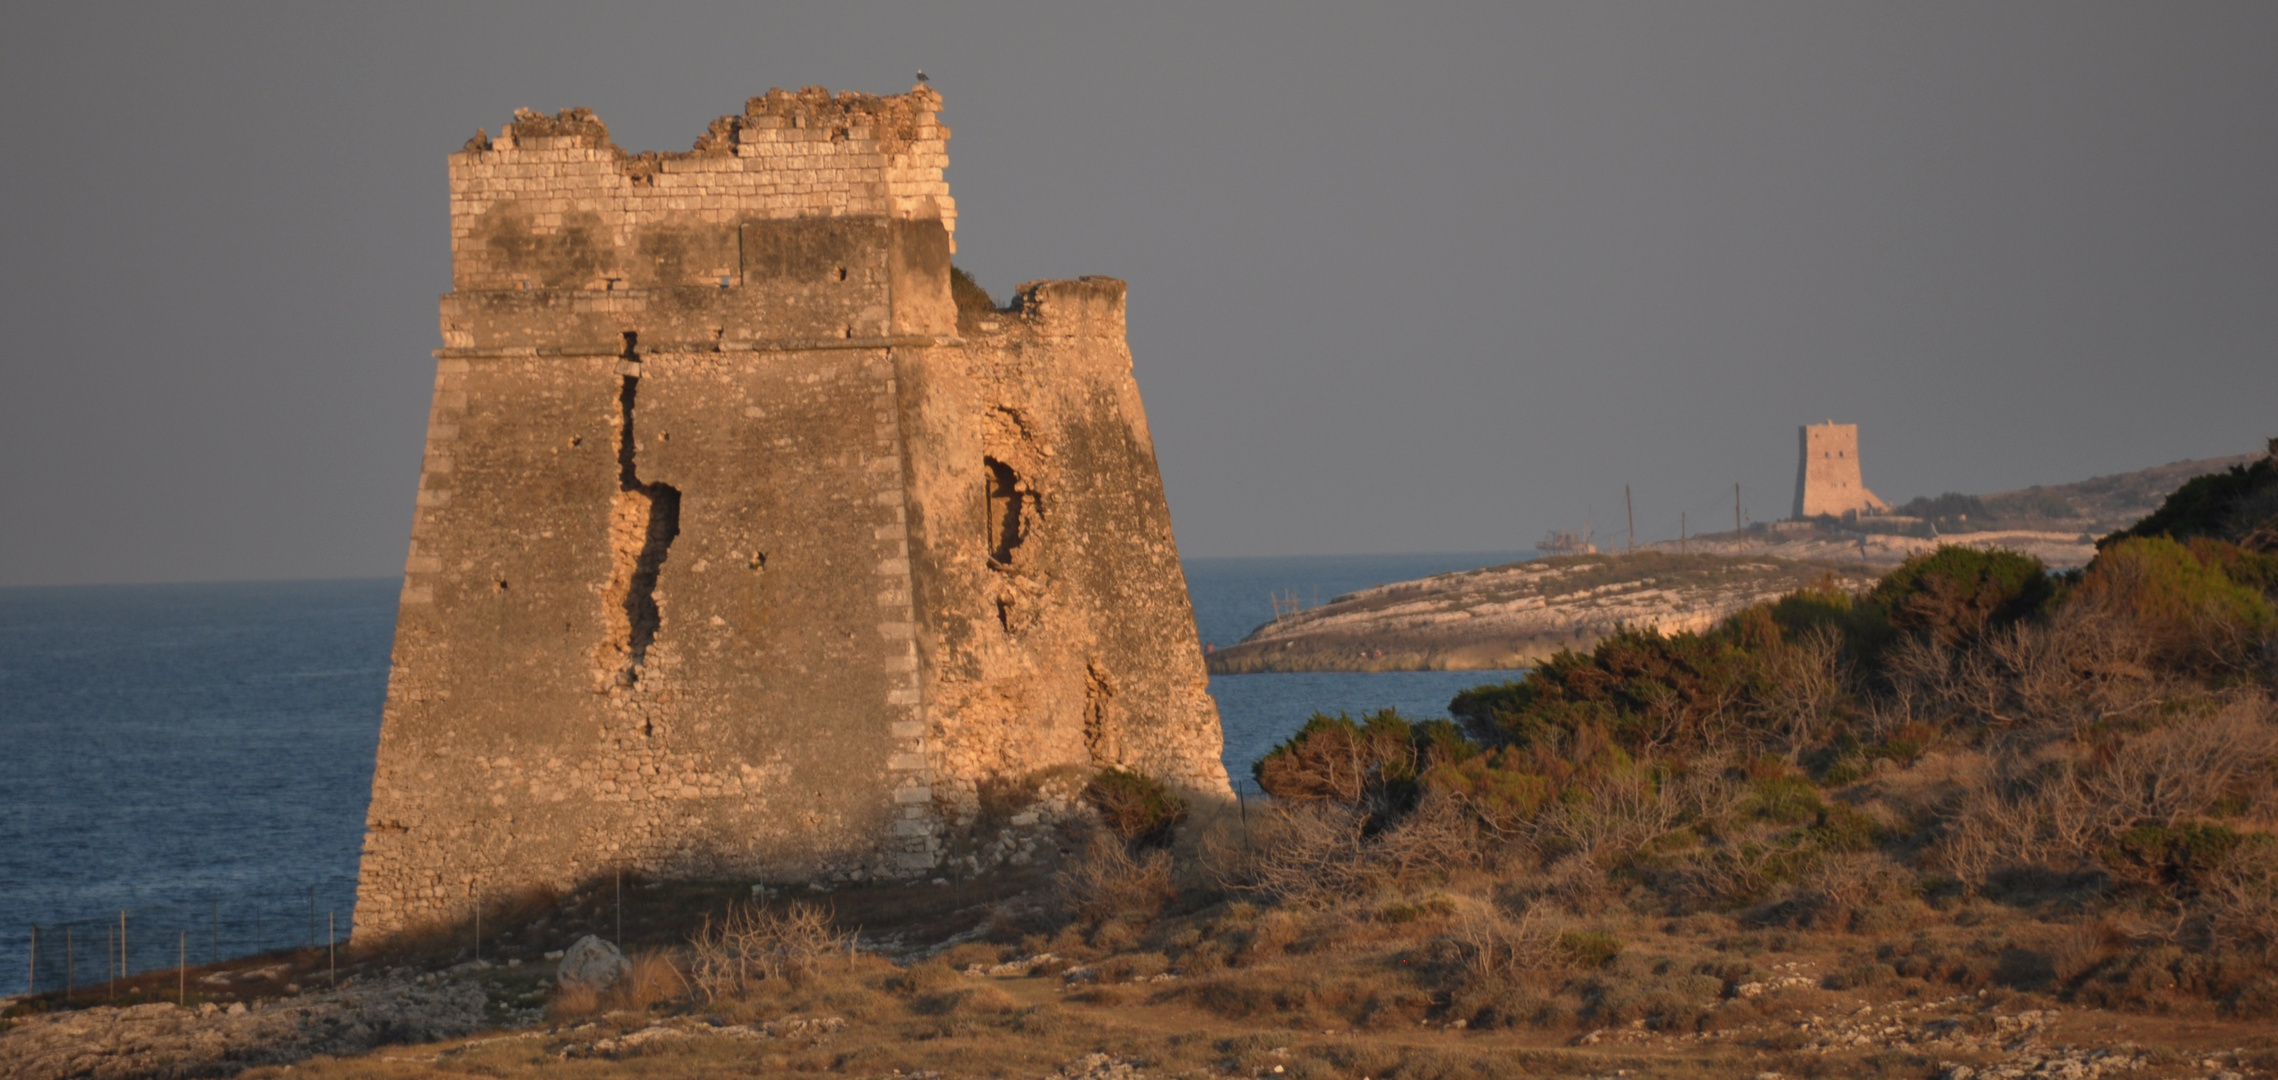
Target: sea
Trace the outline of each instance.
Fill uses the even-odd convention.
[[[30,989],[95,985],[120,969],[138,971],[346,939],[353,917],[355,875],[386,683],[398,581],[387,580],[0,588],[0,997]],[[1213,677],[1230,777],[1254,790],[1250,766],[1316,713],[1354,715],[1391,707],[1412,718],[1444,717],[1449,699],[1467,687],[1516,678],[1521,672],[1259,674]],[[1184,562],[1201,640],[1230,645],[1275,616],[1275,598],[1307,607],[1367,586],[1524,559],[1530,551],[1417,555],[1201,558]]]

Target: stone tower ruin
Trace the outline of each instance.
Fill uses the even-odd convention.
[[[624,153],[590,112],[528,113],[448,158],[454,287],[442,300],[436,379],[363,854],[355,927],[360,939],[466,918],[483,898],[530,885],[569,886],[625,869],[661,876],[787,881],[899,879],[1027,861],[1019,829],[1046,825],[1084,775],[1113,765],[1207,796],[1228,795],[1218,726],[1125,334],[1125,284],[1106,278],[1028,283],[1004,310],[952,300],[953,225],[939,95],[922,86],[897,96],[772,91],[712,124],[687,154]]]
[[[1820,425],[1806,425],[1799,428],[1800,458],[1793,513],[1795,519],[1885,512],[1890,507],[1864,486],[1858,455],[1858,427],[1852,424],[1836,424],[1831,421]]]

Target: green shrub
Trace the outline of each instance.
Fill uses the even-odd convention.
[[[1083,798],[1097,810],[1108,827],[1128,841],[1143,844],[1157,844],[1167,841],[1173,828],[1188,815],[1188,806],[1184,799],[1168,790],[1160,780],[1138,773],[1109,767],[1094,775],[1083,788]]]
[[[1480,750],[1446,719],[1412,723],[1390,708],[1369,714],[1357,722],[1345,714],[1314,714],[1298,732],[1253,765],[1253,775],[1265,791],[1276,799],[1297,804],[1331,802],[1357,807],[1379,819],[1411,809],[1420,793],[1418,777],[1438,763],[1463,761],[1478,754]]]
[[[2268,502],[2266,496],[2278,488],[2278,439],[2273,439],[2273,455],[2246,465],[2235,465],[2225,471],[2198,476],[2186,482],[2163,502],[2160,508],[2130,528],[2099,540],[2099,548],[2109,548],[2133,538],[2164,537],[2182,541],[2197,537],[2232,540],[2244,539],[2267,522],[2242,519],[2241,510]]]
[[[1870,815],[1845,803],[1834,802],[1823,804],[1818,810],[1815,823],[1805,832],[1811,845],[1823,851],[1848,853],[1869,851],[1876,845],[1881,829]]]
[[[1943,733],[1936,725],[1918,721],[1911,721],[1899,725],[1880,741],[1864,749],[1866,758],[1885,758],[1907,765],[1912,765],[1940,741]]]
[[[1378,921],[1389,924],[1405,924],[1423,919],[1445,917],[1453,914],[1456,909],[1454,903],[1444,896],[1431,896],[1412,903],[1396,902],[1383,907],[1375,914]]]
[[[1866,596],[1866,603],[1881,612],[1893,628],[1953,645],[1976,640],[1986,632],[2038,613],[2054,596],[2054,588],[2040,559],[2015,552],[1948,546],[1910,559],[1884,577]]]
[[[2195,892],[2207,883],[2247,845],[2273,843],[2266,835],[2242,833],[2220,824],[2188,822],[2173,826],[2146,824],[2125,831],[2100,853],[2102,862],[2116,879],[2136,884]]]
[[[1766,605],[1756,605],[1732,617],[1726,624],[1736,629],[1759,612],[1782,631],[1782,639],[1795,637],[1812,630],[1824,628],[1848,636],[1858,635],[1864,627],[1863,623],[1880,622],[1880,613],[1861,607],[1851,593],[1835,584],[1829,579],[1816,586],[1794,591]]]
[[[1568,931],[1558,935],[1557,946],[1560,954],[1568,963],[1580,968],[1602,968],[1622,952],[1623,942],[1611,933],[1596,931]]]
[[[1560,786],[1550,777],[1528,768],[1523,753],[1515,748],[1505,748],[1490,755],[1475,755],[1461,760],[1441,763],[1427,772],[1423,779],[1424,787],[1457,797],[1491,832],[1508,835],[1536,817],[1559,794]]]
[[[1490,728],[1515,745],[1556,745],[1578,730],[1600,728],[1625,750],[1696,749],[1720,740],[1741,716],[1740,706],[1769,690],[1769,678],[1759,650],[1743,643],[1740,631],[1665,635],[1656,630],[1623,628],[1599,642],[1589,655],[1563,649],[1519,682],[1476,688],[1458,696],[1449,708],[1476,729]],[[1762,622],[1743,624],[1762,633]]]
[[[2270,557],[2243,551],[2231,545],[2199,538],[2186,545],[2164,537],[2124,539],[2103,549],[2087,569],[2078,591],[2081,599],[2127,621],[2170,663],[2225,658],[2271,630],[2274,622],[2270,599],[2254,584],[2271,572]],[[2234,570],[2249,583],[2233,579]]]
[[[1818,819],[1824,806],[1818,788],[1806,777],[1798,775],[1768,775],[1752,780],[1750,796],[1744,805],[1745,811],[1757,819],[1778,824],[1798,824]]]

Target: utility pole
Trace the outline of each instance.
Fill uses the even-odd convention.
[[[1625,484],[1625,508],[1628,519],[1628,529],[1627,550],[1634,553],[1634,507],[1632,502],[1630,485]]]
[[[1688,540],[1687,519],[1688,511],[1681,511],[1680,544],[1680,554],[1685,553]]]
[[[1734,486],[1735,494],[1735,532],[1743,530],[1740,484],[1736,482]]]

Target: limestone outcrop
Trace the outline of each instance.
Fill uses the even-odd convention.
[[[687,154],[626,154],[589,112],[527,113],[449,158],[455,287],[441,302],[442,340],[359,885],[358,938],[468,918],[487,897],[616,873],[784,881],[896,879],[986,869],[1008,828],[1048,829],[1083,776],[1108,765],[1146,772],[1201,796],[1227,794],[1217,724],[1124,328],[1125,283],[1107,278],[1028,283],[1005,310],[960,310],[950,290],[954,219],[939,95],[921,86],[895,96],[773,91],[714,123]]]

